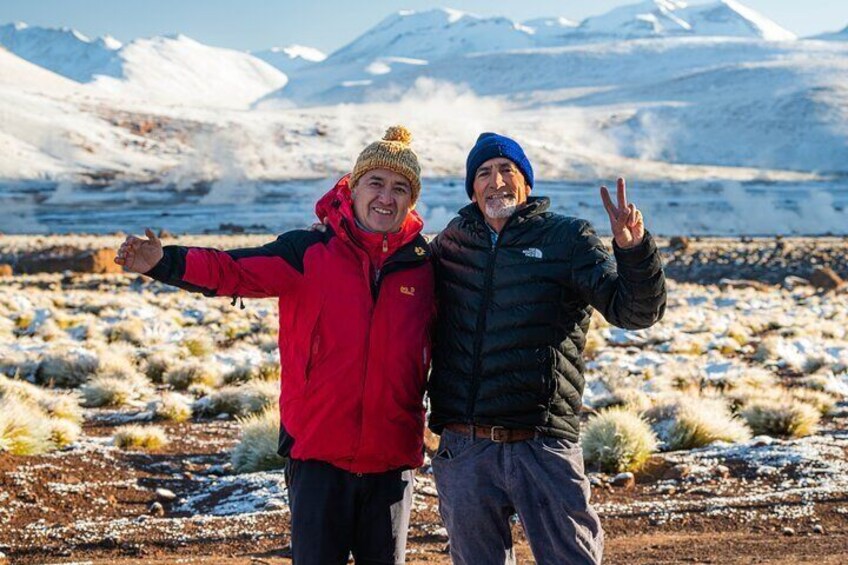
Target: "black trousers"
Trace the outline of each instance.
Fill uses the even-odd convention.
[[[337,468],[325,462],[290,459],[286,470],[291,516],[293,565],[345,565],[351,552],[357,565],[392,565],[404,563],[406,541],[412,502],[413,472],[397,470],[373,474],[355,474]]]

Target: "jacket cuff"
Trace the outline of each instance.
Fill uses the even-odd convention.
[[[142,274],[162,282],[171,283],[174,275],[174,262],[172,256],[178,246],[165,246],[163,249],[163,256],[153,268]]]
[[[613,246],[616,262],[631,265],[637,265],[658,251],[654,240],[651,234],[646,229],[642,242],[638,245],[634,247],[626,249],[619,247],[613,238]]]

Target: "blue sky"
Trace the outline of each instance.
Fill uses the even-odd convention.
[[[327,1],[215,0],[0,0],[0,23],[19,21],[50,27],[70,26],[90,36],[110,34],[123,41],[141,37],[180,32],[210,45],[249,50],[299,43],[330,52],[344,45],[391,13],[404,9],[418,10],[446,6],[486,16],[501,15],[520,20],[544,16],[564,16],[574,20],[601,13],[615,6],[634,2],[625,0],[512,0],[496,2],[489,0],[459,0],[440,2],[405,0]],[[848,23],[848,0],[745,0],[744,4],[768,16],[781,25],[802,36],[843,29]],[[690,4],[705,3],[697,0]]]

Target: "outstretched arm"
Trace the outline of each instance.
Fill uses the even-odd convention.
[[[165,283],[209,296],[237,296],[258,298],[282,295],[303,272],[303,253],[305,249],[296,231],[281,235],[277,240],[259,247],[226,251],[204,248],[176,246],[163,246],[149,228],[146,232],[147,240],[130,235],[119,250],[116,262],[125,266],[128,270],[146,275]]]

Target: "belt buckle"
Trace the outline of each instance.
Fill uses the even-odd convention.
[[[502,426],[492,426],[490,432],[490,441],[497,443],[503,443],[507,441],[506,437],[507,437],[509,430]],[[496,436],[496,432],[503,432],[504,434],[503,436]],[[503,439],[498,439],[500,437]]]

